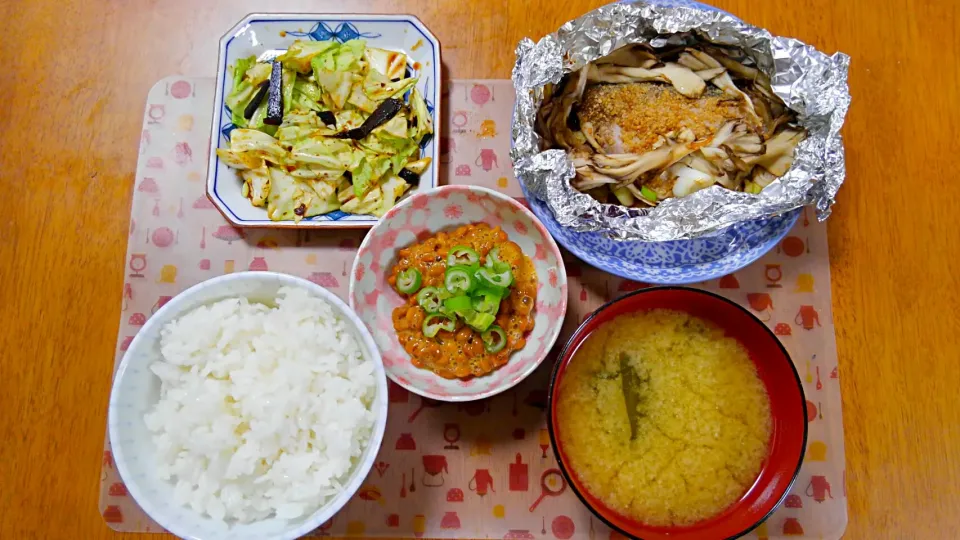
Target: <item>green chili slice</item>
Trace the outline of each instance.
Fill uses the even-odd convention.
[[[397,278],[396,287],[399,292],[405,294],[412,294],[416,292],[420,289],[422,282],[422,277],[420,272],[415,268],[409,268],[400,272]]]
[[[488,268],[482,268],[477,271],[476,276],[483,286],[490,286],[502,288],[505,288],[511,285],[513,281],[513,276],[511,270],[507,269],[497,273],[494,269]]]
[[[444,284],[446,289],[451,293],[455,295],[460,294],[465,294],[474,288],[475,284],[475,280],[469,267],[454,266],[447,269],[445,273]]]
[[[483,342],[485,350],[489,353],[496,353],[502,350],[507,345],[507,337],[503,329],[496,325],[492,325],[480,335]]]
[[[417,299],[418,305],[424,309],[429,314],[437,313],[441,310],[442,302],[439,289],[435,287],[426,287],[417,292]]]
[[[448,267],[458,266],[462,265],[467,266],[479,263],[480,256],[476,251],[466,246],[460,245],[451,248],[448,253],[447,264]]]
[[[442,314],[436,313],[428,316],[424,321],[422,327],[423,334],[427,337],[431,338],[436,336],[440,330],[445,330],[452,333],[456,328],[455,324],[455,320]]]

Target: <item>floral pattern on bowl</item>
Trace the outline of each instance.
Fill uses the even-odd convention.
[[[801,210],[766,219],[743,222],[696,239],[661,242],[616,241],[594,232],[580,232],[561,226],[547,205],[529,193],[526,186],[520,183],[531,209],[558,242],[583,261],[597,268],[627,279],[654,284],[690,284],[718,278],[736,271],[754,262],[779,243],[798,220]]]
[[[489,397],[514,386],[534,371],[548,354],[558,336],[567,305],[567,279],[559,248],[538,219],[522,205],[511,198],[488,189],[474,186],[446,186],[417,194],[391,209],[370,232],[361,245],[352,270],[348,296],[350,304],[371,332],[381,352],[387,376],[401,386],[424,397],[445,401],[468,401]],[[512,354],[507,364],[489,375],[462,380],[446,380],[428,370],[415,367],[397,339],[391,316],[393,310],[405,301],[386,281],[399,250],[439,231],[478,222],[501,227],[534,263],[537,272],[538,284],[534,326],[523,349]]]
[[[230,133],[235,127],[230,121],[231,113],[224,101],[229,92],[228,67],[241,58],[286,49],[296,40],[335,40],[341,42],[362,37],[369,46],[405,52],[409,61],[408,69],[420,77],[416,85],[422,94],[434,119],[434,136],[426,139],[421,148],[421,155],[433,158],[434,162],[420,177],[419,186],[411,189],[409,194],[430,189],[438,183],[437,156],[442,124],[439,120],[440,88],[440,45],[435,36],[415,17],[408,15],[371,15],[249,14],[220,39],[214,119],[211,129],[207,183],[207,195],[229,222],[240,227],[363,228],[372,226],[378,222],[377,216],[348,214],[339,210],[299,221],[273,221],[268,218],[265,208],[255,207],[241,193],[241,182],[236,172],[220,162],[215,149],[228,147]]]

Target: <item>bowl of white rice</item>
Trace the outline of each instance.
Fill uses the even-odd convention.
[[[245,272],[218,277],[196,285],[172,299],[148,320],[129,346],[115,376],[108,412],[109,435],[117,468],[133,499],[156,522],[179,537],[198,539],[289,539],[303,536],[333,517],[359,488],[371,468],[383,439],[387,414],[386,377],[377,345],[357,315],[333,293],[305,279],[271,272]]]

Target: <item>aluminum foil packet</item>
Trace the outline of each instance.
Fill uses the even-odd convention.
[[[768,31],[750,25],[725,12],[694,2],[670,0],[638,0],[607,5],[569,22],[536,43],[526,38],[516,47],[517,60],[511,76],[517,93],[512,129],[513,147],[511,152],[517,176],[532,195],[547,203],[560,225],[584,232],[599,232],[617,240],[662,241],[696,238],[739,222],[775,216],[806,205],[815,205],[819,220],[827,219],[845,175],[845,158],[840,130],[850,103],[847,79],[850,58],[841,52],[829,56],[796,39],[773,36]],[[807,137],[797,146],[793,168],[756,195],[713,186],[682,198],[671,198],[650,209],[631,208],[599,202],[569,185],[575,174],[573,164],[562,149],[540,151],[540,139],[534,129],[536,115],[542,101],[544,84],[559,82],[563,76],[630,43],[646,43],[656,48],[672,46],[680,33],[691,33],[698,39],[742,49],[771,80],[772,89],[798,116],[798,123],[807,130]]]

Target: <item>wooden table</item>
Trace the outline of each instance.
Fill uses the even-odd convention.
[[[130,201],[145,95],[155,81],[168,74],[214,75],[217,37],[246,13],[267,8],[267,2],[174,0],[146,1],[8,0],[0,4],[0,20],[6,22],[0,90],[0,184],[8,208],[0,223],[0,405],[0,538],[116,538],[97,512],[100,460],[118,319]],[[798,37],[828,52],[840,50],[852,55],[850,83],[854,100],[845,129],[848,177],[829,225],[834,300],[846,431],[849,538],[957,538],[960,525],[960,414],[956,394],[960,373],[960,272],[960,235],[946,207],[960,201],[960,160],[949,145],[959,140],[960,4],[946,0],[792,0],[717,0],[718,5],[778,34]],[[351,2],[318,0],[284,2],[284,10],[321,13],[325,11],[404,12],[417,14],[442,41],[447,78],[507,78],[513,64],[515,43],[523,36],[538,37],[605,1],[491,0],[484,1],[410,0]]]

